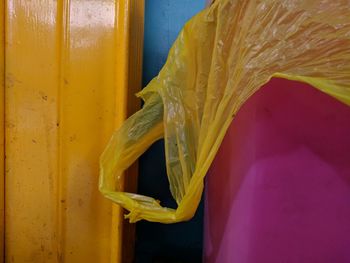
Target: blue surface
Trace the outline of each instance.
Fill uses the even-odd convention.
[[[144,53],[144,61],[143,76],[144,84],[147,84],[152,78],[158,74],[165,62],[170,48],[182,28],[187,21],[205,7],[205,0],[145,0],[145,30]]]
[[[188,222],[168,225],[146,222],[144,221],[137,223],[137,234],[135,262],[139,263],[158,262],[188,262],[190,263],[201,262],[202,257],[203,231],[203,205],[202,202],[194,218]],[[165,62],[170,48],[184,24],[205,6],[205,0],[146,0],[145,13],[145,30],[144,53],[143,78],[144,86],[153,78],[157,75]],[[161,140],[153,145],[140,159],[139,193],[151,196],[160,200],[163,206],[175,207],[177,206],[170,193],[168,180],[166,174],[164,150],[164,142]]]

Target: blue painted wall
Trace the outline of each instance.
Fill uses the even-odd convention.
[[[141,222],[137,223],[136,257],[135,262],[139,263],[158,262],[188,262],[190,263],[201,262],[202,251],[203,227],[203,207],[202,203],[194,218],[188,222],[170,225],[156,224],[158,223]],[[169,50],[186,21],[202,9],[205,5],[205,0],[146,0],[145,15],[145,31],[144,52],[143,81],[144,87],[154,77],[156,76],[164,64]],[[164,150],[164,141],[159,141],[152,146],[140,159],[139,193],[152,196],[162,201],[162,205],[172,207],[176,207],[176,203],[171,196],[169,189],[169,185],[166,174]]]
[[[198,12],[204,8],[205,4],[205,0],[146,0],[145,13],[145,30],[144,53],[144,66],[143,70],[144,84],[147,84],[153,77],[157,75],[166,60],[169,49],[177,37],[178,34],[187,21]]]

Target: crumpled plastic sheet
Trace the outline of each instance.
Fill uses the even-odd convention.
[[[202,196],[204,178],[217,152],[231,121],[246,100],[273,77],[285,78],[307,83],[350,106],[350,0],[344,0],[217,0],[209,7],[198,14],[187,23],[171,49],[167,62],[157,77],[152,80],[147,87],[137,95],[145,101],[143,108],[128,119],[119,130],[114,133],[100,160],[100,178],[99,187],[103,195],[131,212],[127,216],[132,223],[142,219],[155,222],[170,223],[189,220],[194,214]],[[123,172],[153,143],[164,136],[165,142],[166,164],[171,192],[178,205],[177,209],[162,207],[160,201],[150,197],[131,193],[122,192]]]

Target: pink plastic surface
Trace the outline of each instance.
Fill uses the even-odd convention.
[[[281,79],[273,79],[245,104],[230,127],[208,175],[206,184],[205,239],[204,262],[211,263],[350,263],[350,108],[332,98],[305,84]]]

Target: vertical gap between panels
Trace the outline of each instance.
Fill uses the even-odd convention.
[[[64,262],[65,254],[64,256],[65,242],[65,226],[66,222],[65,207],[66,203],[60,201],[65,199],[65,175],[62,169],[62,129],[63,125],[62,120],[62,105],[63,101],[62,92],[64,88],[66,80],[66,74],[65,69],[67,65],[67,53],[69,46],[69,31],[70,9],[70,0],[61,0],[57,2],[57,34],[56,41],[58,57],[57,61],[59,70],[58,76],[57,99],[57,150],[57,180],[58,184],[57,189],[56,210],[57,208],[56,217],[57,249],[57,258],[58,262]]]
[[[1,67],[1,99],[0,103],[1,107],[0,113],[1,112],[1,157],[1,181],[0,186],[1,184],[0,190],[1,196],[0,200],[1,200],[0,208],[1,212],[1,220],[0,224],[1,226],[1,230],[0,245],[1,243],[0,251],[0,255],[2,262],[5,262],[5,180],[6,172],[5,161],[6,157],[5,146],[5,95],[6,87],[5,78],[6,80],[5,73],[6,73],[5,68],[5,57],[6,51],[5,53],[6,39],[6,31],[5,27],[6,23],[6,1],[1,1],[0,5],[0,18],[1,20],[0,25],[1,35],[0,44],[1,48],[0,52],[1,54],[0,59]]]

